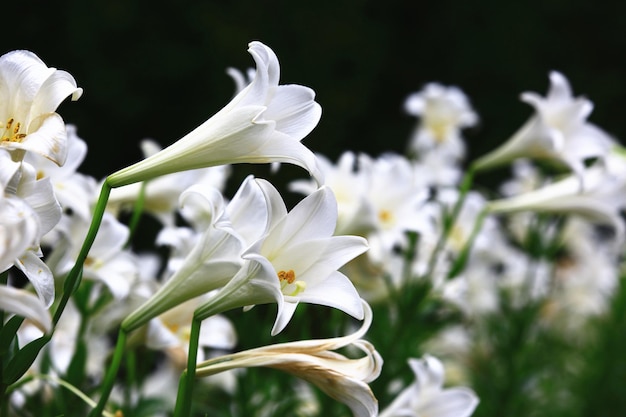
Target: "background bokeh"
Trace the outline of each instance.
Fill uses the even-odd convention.
[[[571,81],[575,94],[587,95],[597,105],[590,119],[618,137],[626,137],[622,104],[626,96],[624,77],[626,38],[623,30],[626,2],[591,2],[583,0],[475,1],[358,1],[344,0],[305,2],[279,0],[259,2],[250,1],[58,0],[51,2],[3,2],[4,22],[0,53],[19,48],[34,50],[48,65],[68,70],[86,91],[78,103],[63,103],[62,113],[66,121],[78,125],[78,134],[88,142],[90,151],[82,170],[99,178],[140,158],[137,142],[148,136],[167,146],[224,106],[233,94],[233,83],[223,70],[230,65],[242,69],[254,65],[246,50],[249,40],[260,40],[272,47],[280,58],[283,83],[298,83],[314,88],[324,111],[319,127],[304,141],[312,149],[334,159],[344,150],[364,151],[376,155],[384,151],[402,152],[415,121],[401,111],[404,98],[430,80],[460,86],[468,95],[481,117],[481,125],[466,133],[471,157],[476,157],[508,137],[530,115],[530,107],[518,100],[520,91],[546,92],[549,70],[561,70]]]

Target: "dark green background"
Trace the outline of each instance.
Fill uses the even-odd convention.
[[[260,40],[272,47],[280,58],[283,82],[304,84],[315,89],[324,112],[319,127],[304,141],[310,148],[334,158],[347,148],[376,154],[388,150],[402,152],[414,121],[401,111],[404,98],[430,80],[459,86],[468,94],[481,117],[481,125],[467,133],[473,158],[507,138],[530,115],[530,107],[518,100],[520,91],[547,91],[549,70],[559,69],[571,80],[576,94],[585,94],[597,104],[590,119],[618,137],[626,137],[623,103],[626,96],[624,70],[626,2],[566,0],[512,2],[499,0],[473,1],[327,1],[305,2],[285,1],[199,1],[59,0],[46,2],[2,2],[3,32],[0,38],[0,52],[23,48],[36,52],[48,65],[68,70],[86,91],[79,102],[63,104],[61,111],[66,121],[77,125],[79,135],[89,142],[90,152],[82,171],[101,177],[141,157],[136,142],[147,136],[167,145],[186,133],[229,102],[234,84],[224,71],[227,66],[245,68],[254,64],[246,50],[249,40]]]

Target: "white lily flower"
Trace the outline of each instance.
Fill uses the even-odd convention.
[[[64,164],[67,152],[65,124],[60,116],[55,112],[60,103],[70,95],[72,100],[77,100],[82,94],[82,89],[77,87],[74,78],[67,72],[48,67],[36,55],[28,51],[18,50],[7,53],[0,57],[0,146],[11,151],[15,160],[21,160],[25,151],[37,153],[60,165]]]
[[[124,249],[129,233],[128,227],[120,222],[109,213],[104,213],[103,219],[97,235],[84,264],[82,277],[103,283],[117,300],[122,299],[127,296],[138,274],[136,255],[128,250]],[[62,276],[70,271],[73,265],[89,227],[89,222],[76,218],[70,224],[68,236],[63,236],[53,249],[49,257],[54,260],[51,265],[57,275]]]
[[[268,208],[263,194],[252,178],[248,177],[244,182],[227,207],[221,194],[217,189],[198,186],[192,186],[181,195],[181,205],[186,205],[188,201],[191,206],[197,206],[192,210],[195,224],[203,225],[204,229],[187,255],[173,275],[164,283],[160,290],[127,318],[122,325],[128,331],[135,329],[154,317],[190,299],[209,292],[223,286],[237,274],[242,265],[241,254],[250,241],[256,240],[264,230],[268,215]],[[201,211],[198,206],[204,206]]]
[[[29,320],[43,332],[46,333],[50,332],[52,328],[52,320],[46,305],[44,305],[40,299],[31,293],[24,290],[2,285],[0,285],[0,310],[10,313],[16,314]]]
[[[473,110],[465,94],[457,86],[446,87],[438,83],[429,83],[420,91],[408,96],[403,107],[408,114],[421,118],[408,146],[410,151],[417,154],[437,149],[450,158],[455,160],[465,157],[465,145],[460,132],[462,128],[466,128],[476,125],[478,121],[478,116]]]
[[[285,371],[314,384],[331,397],[349,406],[356,417],[377,416],[378,403],[367,383],[376,379],[381,371],[383,360],[370,342],[360,339],[368,330],[372,320],[372,311],[368,304],[363,301],[364,321],[360,329],[351,335],[328,339],[309,340],[276,344],[218,357],[199,364],[196,370],[197,377],[204,377],[232,369],[247,367],[268,367]],[[358,359],[350,359],[333,351],[349,346],[356,347],[366,355]]]
[[[67,139],[67,157],[65,163],[60,166],[38,154],[28,152],[24,159],[35,168],[38,179],[48,178],[52,184],[55,196],[64,210],[68,209],[82,219],[87,221],[91,219],[91,208],[97,188],[95,179],[77,172],[87,153],[87,144],[77,135],[75,125],[66,125]]]
[[[175,211],[178,205],[181,193],[194,184],[202,184],[223,190],[230,171],[230,166],[225,165],[173,173],[156,178],[146,183],[145,188],[143,206],[143,211],[154,216],[169,228],[175,224]],[[107,210],[117,213],[125,208],[131,208],[138,199],[142,185],[141,183],[136,183],[113,189],[107,202]],[[161,150],[160,146],[151,140],[145,140],[140,144],[146,158],[157,153]]]
[[[421,360],[409,359],[409,363],[416,377],[416,381],[399,394],[396,398],[386,409],[381,412],[380,417],[469,417],[473,412],[480,401],[471,389],[463,387],[443,388],[444,378],[444,369],[442,363],[436,358],[426,354]]]
[[[315,91],[301,85],[278,85],[280,70],[277,56],[270,48],[256,41],[249,44],[249,50],[256,63],[256,73],[253,81],[232,99],[230,103],[200,126],[164,150],[129,167],[123,169],[109,176],[107,182],[113,188],[154,178],[166,174],[192,169],[235,163],[259,163],[284,162],[297,165],[309,171],[319,182],[323,181],[313,153],[300,142],[317,124],[321,116],[321,107],[314,101]]]
[[[313,303],[337,308],[358,319],[364,316],[360,297],[350,280],[336,269],[367,250],[367,242],[364,238],[355,236],[333,236],[337,218],[337,205],[332,191],[324,186],[305,198],[288,213],[280,194],[269,182],[257,179],[257,183],[263,191],[270,207],[269,231],[248,248],[242,256],[246,262],[236,276],[197,312],[199,317],[207,316],[238,307],[274,302],[278,302],[278,313],[271,335],[279,333],[289,322],[299,302]]]
[[[58,222],[61,216],[61,208],[54,195],[50,180],[46,178],[38,180],[35,170],[31,165],[25,162],[19,163],[19,169],[15,170],[15,165],[7,160],[11,157],[3,150],[0,154],[0,162],[3,167],[0,179],[4,184],[4,191],[1,206],[3,210],[3,217],[0,225],[3,229],[0,233],[6,235],[6,247],[0,257],[0,266],[5,270],[13,264],[23,272],[32,284],[45,306],[49,307],[54,301],[54,281],[52,273],[46,264],[40,259],[43,255],[39,246],[42,236],[53,228]],[[12,263],[8,260],[8,256],[17,254]]]
[[[376,215],[368,197],[368,192],[371,179],[370,173],[361,168],[363,156],[348,151],[343,153],[335,164],[322,155],[317,154],[318,164],[325,178],[325,184],[332,189],[337,201],[338,211],[337,224],[335,234],[349,234],[364,235],[375,228]],[[290,190],[308,195],[316,191],[318,187],[315,181],[308,179],[301,179],[289,183]]]
[[[174,365],[180,369],[184,369],[187,364],[187,356],[189,348],[189,339],[191,331],[191,325],[195,309],[207,298],[202,296],[178,305],[150,321],[147,326],[146,339],[146,344],[148,348],[165,351],[172,360]],[[234,348],[237,342],[237,336],[233,324],[225,317],[217,314],[202,321],[198,343],[199,347],[197,361],[201,362],[205,360],[204,348],[208,348],[224,350],[230,350]]]
[[[614,141],[607,133],[586,120],[593,108],[593,104],[584,97],[574,98],[568,81],[561,73],[554,71],[550,73],[550,88],[545,98],[533,92],[522,93],[521,99],[535,108],[535,114],[505,143],[495,150],[477,160],[474,164],[475,168],[480,170],[503,164],[520,157],[539,158],[547,158],[563,162],[568,166],[581,178],[585,159],[596,157],[603,158],[612,148]]]
[[[12,266],[18,256],[22,255],[27,249],[35,245],[39,232],[39,225],[36,217],[36,213],[23,200],[16,198],[0,196],[0,210],[3,214],[0,217],[0,241],[4,243],[0,249],[0,271],[4,272]]]
[[[626,206],[624,195],[626,188],[626,158],[615,152],[606,155],[604,162],[585,169],[582,179],[585,185],[584,189],[580,190],[580,180],[575,174],[535,190],[517,196],[489,202],[487,206],[488,210],[494,213],[512,213],[524,211],[533,211],[578,214],[596,221],[608,222],[615,228],[618,241],[622,241],[625,233],[625,226],[618,210]]]

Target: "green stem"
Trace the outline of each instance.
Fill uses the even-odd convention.
[[[84,402],[91,407],[93,407],[97,404],[95,402],[76,387],[67,381],[64,380],[53,375],[35,375],[34,378],[39,380],[51,382],[51,383],[60,385],[70,391]],[[101,415],[105,417],[115,417],[115,414],[109,412],[103,411]]]
[[[56,326],[68,302],[70,297],[76,289],[82,276],[83,265],[87,257],[93,243],[102,221],[106,206],[111,190],[111,188],[105,179],[102,186],[100,195],[96,204],[90,226],[76,261],[73,267],[67,276],[62,297],[56,310],[53,319],[53,326]]]
[[[448,274],[447,278],[451,279],[458,275],[464,268],[466,264],[474,242],[477,236],[481,229],[485,219],[489,212],[485,207],[479,214],[475,222],[471,233],[467,241],[458,256]]]
[[[130,244],[134,236],[140,220],[142,215],[145,202],[146,189],[147,181],[141,182],[140,190],[134,205],[132,214],[131,218],[129,222],[129,236],[125,246],[128,247]]]
[[[118,334],[117,342],[111,363],[107,371],[102,387],[101,396],[96,406],[89,415],[89,417],[102,416],[105,405],[108,400],[114,384],[120,364],[124,355],[127,334],[124,329],[121,328]]]
[[[187,369],[181,378],[179,388],[179,394],[177,398],[175,412],[175,417],[186,417],[190,416],[193,391],[196,373],[197,354],[199,346],[199,339],[201,324],[201,320],[194,316],[192,321],[189,345]]]
[[[434,271],[439,254],[445,246],[458,216],[463,206],[466,197],[472,185],[475,171],[474,165],[471,165],[463,178],[461,183],[459,196],[449,216],[445,214],[443,221],[443,230],[429,260],[426,276],[430,277]]]

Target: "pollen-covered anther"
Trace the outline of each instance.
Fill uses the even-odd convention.
[[[292,284],[295,280],[296,276],[294,270],[290,270],[286,271],[282,270],[277,273],[277,274],[280,281],[285,281],[289,284]]]
[[[23,133],[19,133],[21,128],[21,123],[19,122],[15,123],[15,118],[10,118],[4,125],[0,123],[0,128],[4,127],[4,132],[2,135],[1,140],[5,142],[21,142],[27,135]]]

